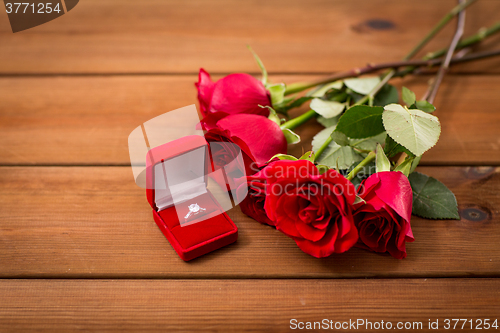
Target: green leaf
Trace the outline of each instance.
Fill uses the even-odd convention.
[[[317,164],[317,168],[320,174],[322,174],[328,171],[329,170],[331,169],[328,166],[319,164],[318,166]]]
[[[347,136],[343,133],[341,132],[333,131],[331,134],[331,138],[338,144],[341,146],[346,146],[350,145],[350,141]]]
[[[398,103],[399,99],[399,96],[397,88],[389,84],[385,84],[376,95],[374,99],[373,104],[375,106],[385,106],[385,105],[394,103]]]
[[[420,101],[417,101],[416,104],[417,109],[421,110],[425,112],[430,113],[434,112],[436,108],[430,103],[424,100]]]
[[[337,164],[339,169],[346,169],[350,167],[353,163],[361,161],[363,157],[354,151],[352,147],[346,146],[344,147],[337,144],[333,140],[323,152],[320,157],[316,162],[327,166],[331,168],[336,168]],[[335,127],[330,127],[321,131],[313,138],[312,145],[313,151],[317,151],[323,144],[328,138],[332,132]]]
[[[268,74],[266,69],[261,60],[258,56],[248,44],[247,47],[252,54],[258,65],[261,70],[262,74],[262,82],[266,87],[268,80]]]
[[[373,107],[362,105],[350,107],[340,118],[336,130],[341,132],[352,138],[365,138],[374,136],[384,132],[384,127],[382,121],[382,114],[385,108],[379,107]]]
[[[330,136],[333,131],[335,130],[335,126],[331,126],[324,129],[319,132],[313,137],[312,144],[312,149],[313,151],[317,151]]]
[[[262,108],[266,108],[269,110],[269,114],[268,119],[272,120],[274,122],[279,126],[281,125],[281,121],[275,110],[272,107],[268,106],[267,106],[257,105]]]
[[[328,119],[321,116],[318,116],[316,119],[319,123],[325,127],[334,127],[337,125],[339,118],[339,117],[328,118]]]
[[[345,104],[339,102],[323,100],[318,98],[314,98],[310,104],[310,108],[320,115],[326,118],[330,118],[335,117],[341,114],[345,107]]]
[[[422,155],[415,157],[412,163],[410,171],[410,174],[414,172],[418,165],[422,157]]]
[[[314,97],[309,97],[305,96],[307,97],[301,97],[294,100],[289,104],[285,106],[281,107],[281,111],[286,112],[291,109],[294,108],[299,107],[304,103],[312,99]]]
[[[351,139],[351,141],[350,145],[359,149],[368,151],[372,151],[376,149],[377,144],[383,144],[386,140],[387,135],[385,131],[375,136],[361,139]]]
[[[299,142],[300,142],[300,136],[296,134],[296,133],[289,129],[283,129],[282,131],[286,139],[288,144],[295,144]]]
[[[366,203],[366,201],[360,197],[356,195],[355,200],[353,204],[354,205],[361,203],[367,204]]]
[[[272,161],[273,159],[278,158],[280,160],[290,160],[294,161],[298,160],[297,158],[291,155],[283,154],[277,154],[273,156],[268,162]]]
[[[376,172],[376,168],[375,161],[371,161],[361,169],[351,181],[352,184],[356,186],[356,187],[360,185],[363,180],[367,178],[371,175]],[[360,162],[355,162],[345,171],[345,175],[346,175],[354,169],[359,163]]]
[[[458,211],[457,202],[454,194],[443,184],[434,178],[425,175],[418,172],[413,172],[409,177],[410,182],[413,193],[413,214],[424,218],[435,219],[460,219]]]
[[[321,97],[328,91],[332,89],[340,90],[343,86],[343,81],[334,81],[336,82],[332,82],[319,87],[319,88],[311,92],[312,93],[307,95],[309,96],[316,97]]]
[[[250,50],[262,73],[262,83],[265,85],[263,86],[267,85],[267,71],[265,66],[264,68],[264,65],[257,54],[250,46],[251,45],[247,45],[248,50]]]
[[[404,152],[410,156],[415,156],[410,151],[396,142],[389,136],[387,134],[386,138],[384,150],[385,154],[390,158],[396,155],[396,154]]]
[[[402,98],[405,104],[409,107],[413,105],[416,101],[416,96],[414,92],[413,92],[409,89],[403,86],[402,89]]]
[[[306,160],[310,161],[314,163],[315,157],[315,155],[313,151],[308,151],[310,152],[307,152],[298,159],[301,160]]]
[[[346,103],[347,99],[349,96],[346,92],[342,91],[329,90],[331,91],[327,92],[324,96],[324,99],[328,100],[333,101],[344,103],[344,104],[348,105],[350,104]]]
[[[376,153],[376,172],[390,171],[391,165],[388,159],[384,153],[383,148],[379,145],[381,144],[377,144]]]
[[[384,126],[389,136],[417,156],[422,154],[434,146],[437,142],[441,131],[441,127],[438,118],[422,111],[415,109],[409,110],[397,104],[391,104],[384,107],[385,110],[382,116]],[[341,119],[337,128],[340,127]]]
[[[283,102],[284,96],[286,89],[286,88],[285,84],[281,83],[282,84],[277,84],[269,86],[267,88],[271,96],[271,101],[273,105],[277,105]]]
[[[369,94],[380,82],[381,81],[379,77],[377,76],[378,77],[358,78],[346,79],[344,80],[344,84],[349,88],[355,92],[360,94],[365,95]]]
[[[346,92],[348,95],[352,100],[355,103],[359,102],[359,101],[365,97],[365,95],[359,94],[355,92],[350,89],[347,89]]]
[[[403,173],[407,178],[410,173],[411,168],[412,164],[414,158],[409,156],[400,164],[393,170],[395,171],[399,171]]]
[[[351,147],[347,146],[340,146],[334,142],[329,145],[327,149],[322,153],[321,158],[317,161],[332,168],[334,167],[338,170],[345,169],[349,168],[349,166],[356,162],[363,160],[363,157],[354,151]]]

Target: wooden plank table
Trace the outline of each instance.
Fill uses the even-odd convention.
[[[276,83],[307,80],[368,63],[400,59],[456,2],[452,0],[435,1],[367,0],[335,1],[235,1],[85,0],[67,15],[28,31],[12,34],[6,15],[0,17],[0,331],[205,331],[291,331],[291,320],[347,322],[351,320],[421,323],[427,331],[429,322],[438,320],[442,331],[445,319],[500,319],[500,135],[500,58],[456,66],[445,79],[435,103],[443,126],[439,144],[424,156],[419,170],[444,182],[457,196],[461,220],[442,221],[411,218],[416,241],[408,245],[408,258],[399,260],[358,249],[318,260],[300,251],[293,241],[274,229],[255,222],[236,208],[228,212],[240,230],[238,242],[188,263],[181,261],[153,222],[144,191],[134,184],[129,164],[127,136],[135,127],[159,114],[197,102],[194,84],[200,66],[220,77],[232,72],[259,72],[245,45],[250,44],[259,53]],[[466,35],[498,21],[500,1],[480,0],[467,11]],[[322,128],[313,120],[298,131],[303,141],[289,150],[293,155],[309,149],[313,135]],[[421,96],[427,87],[428,75],[394,81],[398,87],[405,85]],[[448,44],[454,29],[452,23],[429,44],[429,51]],[[497,35],[478,49],[494,48],[500,40]]]

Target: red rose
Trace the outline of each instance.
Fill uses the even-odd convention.
[[[208,176],[217,183],[221,189],[225,189],[229,192],[235,191],[240,183],[242,182],[241,178],[245,178],[246,170],[244,160],[245,158],[240,149],[236,144],[230,142],[217,140],[209,142],[210,152],[213,170]]]
[[[236,144],[241,148],[247,174],[251,175],[258,169],[252,164],[254,163],[261,166],[268,162],[273,156],[280,153],[285,154],[287,151],[287,142],[279,126],[274,122],[265,117],[259,115],[245,114],[240,114],[228,115],[224,113],[218,112],[205,117],[201,123],[204,130],[206,130],[205,136],[208,142],[231,142]]]
[[[224,141],[215,141],[211,140],[209,144],[212,159],[213,167],[214,171],[224,168],[226,173],[238,172],[232,176],[235,177],[241,177],[245,175],[245,174],[241,172],[245,169],[244,161],[237,157],[241,154],[241,149],[236,144]]]
[[[359,233],[359,240],[357,246],[366,249],[376,252],[388,252],[395,258],[401,259],[406,257],[406,253],[405,242],[410,242],[414,241],[410,223],[412,207],[412,190],[409,182],[406,176],[400,172],[380,172],[372,175],[365,180],[359,188],[359,196],[365,200],[366,204],[360,204],[356,208],[354,215],[355,222]]]
[[[335,170],[330,170],[321,175],[316,167],[312,162],[305,160],[289,161],[284,160],[270,163],[266,174],[267,187],[265,205],[265,210],[268,216],[275,224],[276,228],[293,239],[303,251],[315,257],[325,257],[335,253],[342,253],[351,248],[358,241],[358,233],[355,227],[352,215],[352,206],[355,200],[355,188],[350,182]]]
[[[261,82],[250,75],[242,73],[231,74],[215,82],[211,80],[210,76],[204,69],[200,69],[199,76],[199,81],[195,84],[198,90],[198,98],[200,105],[201,113],[203,117],[211,113],[220,111],[229,114],[258,114],[266,117],[270,114],[268,109],[259,107],[259,105],[266,106],[272,106],[270,95]]]
[[[238,188],[237,191],[237,199],[240,203],[240,207],[243,213],[251,217],[261,223],[274,226],[274,222],[270,220],[265,211],[264,206],[266,195],[267,184],[266,181],[266,173],[269,168],[265,168],[252,176],[246,177]]]

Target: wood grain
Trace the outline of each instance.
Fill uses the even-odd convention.
[[[353,249],[344,254],[318,260],[302,252],[293,241],[271,227],[262,225],[243,215],[238,207],[228,213],[239,228],[239,238],[236,243],[187,263],[180,260],[154,222],[144,191],[134,184],[131,170],[127,167],[1,167],[0,175],[0,277],[73,278],[294,278],[387,277],[441,277],[500,276],[500,250],[498,246],[500,197],[498,190],[500,183],[500,168],[422,167],[421,171],[440,180],[457,195],[462,221],[440,221],[426,220],[413,217],[412,226],[416,241],[408,245],[408,257],[402,260],[357,249]]]
[[[47,24],[13,35],[6,15],[0,15],[0,37],[2,44],[0,51],[0,74],[77,73],[196,73],[201,66],[212,72],[257,72],[258,69],[246,47],[249,43],[258,53],[271,73],[327,73],[340,70],[345,70],[371,62],[399,60],[456,4],[455,0],[422,0],[417,7],[412,0],[361,0],[341,1],[315,0],[305,3],[299,0],[257,1],[200,0],[196,1],[132,0],[83,0],[69,13]],[[475,33],[481,28],[497,22],[500,2],[494,0],[482,0],[467,10],[466,36]],[[455,25],[450,23],[425,50],[431,51],[448,46]],[[499,72],[500,59],[496,59],[477,65],[462,67],[461,72]],[[498,44],[499,39],[495,38],[487,47]]]
[[[131,131],[144,122],[163,113],[191,104],[197,104],[194,83],[198,77],[189,76],[134,76],[78,77],[14,78],[0,78],[0,101],[0,165],[129,165],[127,138]],[[500,76],[447,76],[436,100],[437,111],[442,123],[442,133],[439,143],[425,155],[421,164],[500,165],[500,138],[498,134],[500,115],[495,106],[500,104],[500,96],[496,90],[500,83]],[[313,120],[307,125],[297,131],[302,135],[302,143],[289,147],[290,153],[298,155],[311,149],[311,138],[323,128]],[[415,90],[418,96],[422,96],[426,89],[428,76],[394,81],[399,88],[403,85]],[[317,76],[299,76],[277,75],[271,78],[276,82],[295,82],[313,79]],[[305,106],[290,115],[295,116],[306,110]]]
[[[361,319],[372,322],[389,321],[395,327],[398,322],[422,323],[423,330],[428,331],[429,320],[439,322],[440,331],[444,331],[444,319],[452,318],[482,319],[489,318],[493,322],[500,312],[500,281],[496,279],[426,279],[390,280],[256,280],[199,281],[179,280],[170,281],[144,280],[5,280],[0,282],[0,331],[5,332],[32,331],[42,332],[77,331],[123,332],[150,331],[175,332],[205,331],[216,332],[290,332],[290,320],[320,322],[324,319],[340,322]],[[374,330],[364,325],[358,328],[364,332]]]

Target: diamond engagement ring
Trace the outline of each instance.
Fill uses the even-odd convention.
[[[187,221],[190,217],[198,214],[201,212],[206,211],[206,209],[205,208],[201,208],[196,202],[195,204],[188,205],[189,211],[185,217],[183,218]]]

